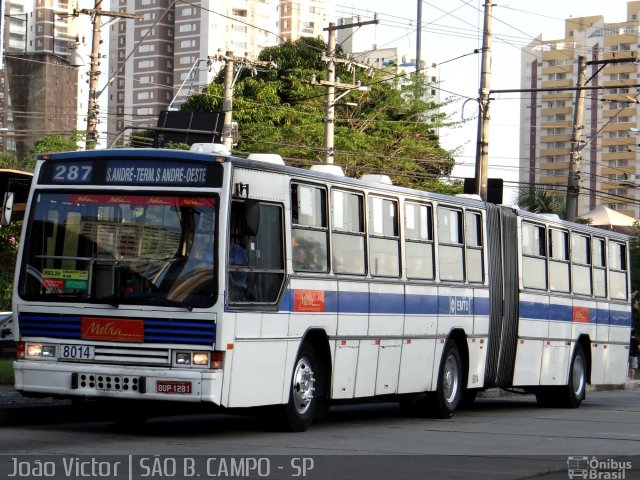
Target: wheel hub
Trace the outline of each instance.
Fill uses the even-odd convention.
[[[315,386],[315,376],[310,363],[307,359],[303,357],[298,362],[295,369],[293,379],[293,397],[295,408],[299,414],[305,414],[310,407],[314,398]]]

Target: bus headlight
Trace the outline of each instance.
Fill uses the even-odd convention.
[[[207,352],[194,352],[193,355],[192,359],[193,365],[202,366],[208,366],[209,364],[209,353]]]
[[[25,350],[27,358],[31,357],[40,358],[55,358],[56,350],[55,345],[48,345],[37,343],[27,343]]]
[[[176,355],[176,364],[179,365],[190,365],[191,363],[191,353],[187,352],[177,352]]]
[[[175,352],[175,365],[180,366],[207,367],[209,367],[210,363],[210,352]]]

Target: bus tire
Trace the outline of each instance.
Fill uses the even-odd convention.
[[[448,418],[452,417],[458,406],[462,398],[463,368],[460,354],[457,346],[454,341],[448,341],[445,346],[440,365],[438,376],[438,381],[436,391],[429,394],[426,399],[428,404],[428,415],[433,418]]]
[[[302,432],[309,428],[319,408],[320,402],[318,391],[319,383],[323,377],[320,363],[314,347],[309,342],[303,341],[297,356],[292,375],[288,402],[285,406],[285,429],[294,432]]]
[[[565,408],[578,408],[582,402],[586,397],[586,391],[587,361],[582,344],[576,343],[570,366],[568,382],[567,386],[563,387],[563,391],[560,396],[559,406]]]

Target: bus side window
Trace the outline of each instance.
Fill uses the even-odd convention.
[[[609,244],[609,269],[610,291],[610,295],[612,299],[625,300],[627,299],[627,263],[626,246],[621,243],[610,241]]]
[[[378,197],[370,196],[369,201],[369,222],[368,226],[369,240],[369,270],[372,276],[398,277],[400,269],[399,259],[398,208],[397,201]]]
[[[482,215],[478,212],[467,211],[465,214],[465,237],[466,251],[467,281],[475,283],[484,283],[484,266],[482,220]]]
[[[282,289],[284,278],[283,219],[282,206],[263,202],[259,203],[259,220],[257,232],[248,232],[243,227],[244,223],[242,202],[235,202],[232,206],[232,215],[230,229],[228,280],[229,301],[233,303],[276,303]]]
[[[571,238],[572,280],[573,292],[577,294],[590,296],[592,293],[591,258],[590,237],[572,232]]]
[[[425,279],[434,279],[434,263],[433,258],[434,254],[433,235],[433,209],[431,205],[424,205],[407,202],[405,205],[405,242],[406,274],[408,278]]]
[[[292,253],[293,269],[297,271],[328,272],[328,236],[326,208],[327,198],[326,188],[300,184],[292,184],[291,189],[292,219]]]
[[[438,208],[438,227],[439,263],[440,279],[446,281],[453,281],[460,282],[464,281],[464,275],[463,232],[462,211],[457,209],[440,206]]]
[[[570,292],[569,246],[568,241],[568,232],[554,228],[549,228],[549,286],[552,291]]]
[[[334,189],[332,193],[332,264],[334,273],[361,275],[366,274],[365,263],[365,250],[363,204],[363,195]]]
[[[522,279],[524,287],[542,290],[547,290],[546,244],[545,227],[524,222],[523,221],[521,230],[522,262]]]
[[[605,240],[601,238],[593,238],[593,280],[594,294],[596,297],[605,298],[607,297],[607,287],[606,268],[607,264],[606,259],[606,255]]]

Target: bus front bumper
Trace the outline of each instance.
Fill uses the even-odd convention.
[[[73,397],[113,399],[131,399],[194,402],[209,402],[222,406],[222,371],[138,367],[110,365],[87,365],[80,363],[71,363],[19,360],[14,362],[15,388],[20,392],[72,398]]]

